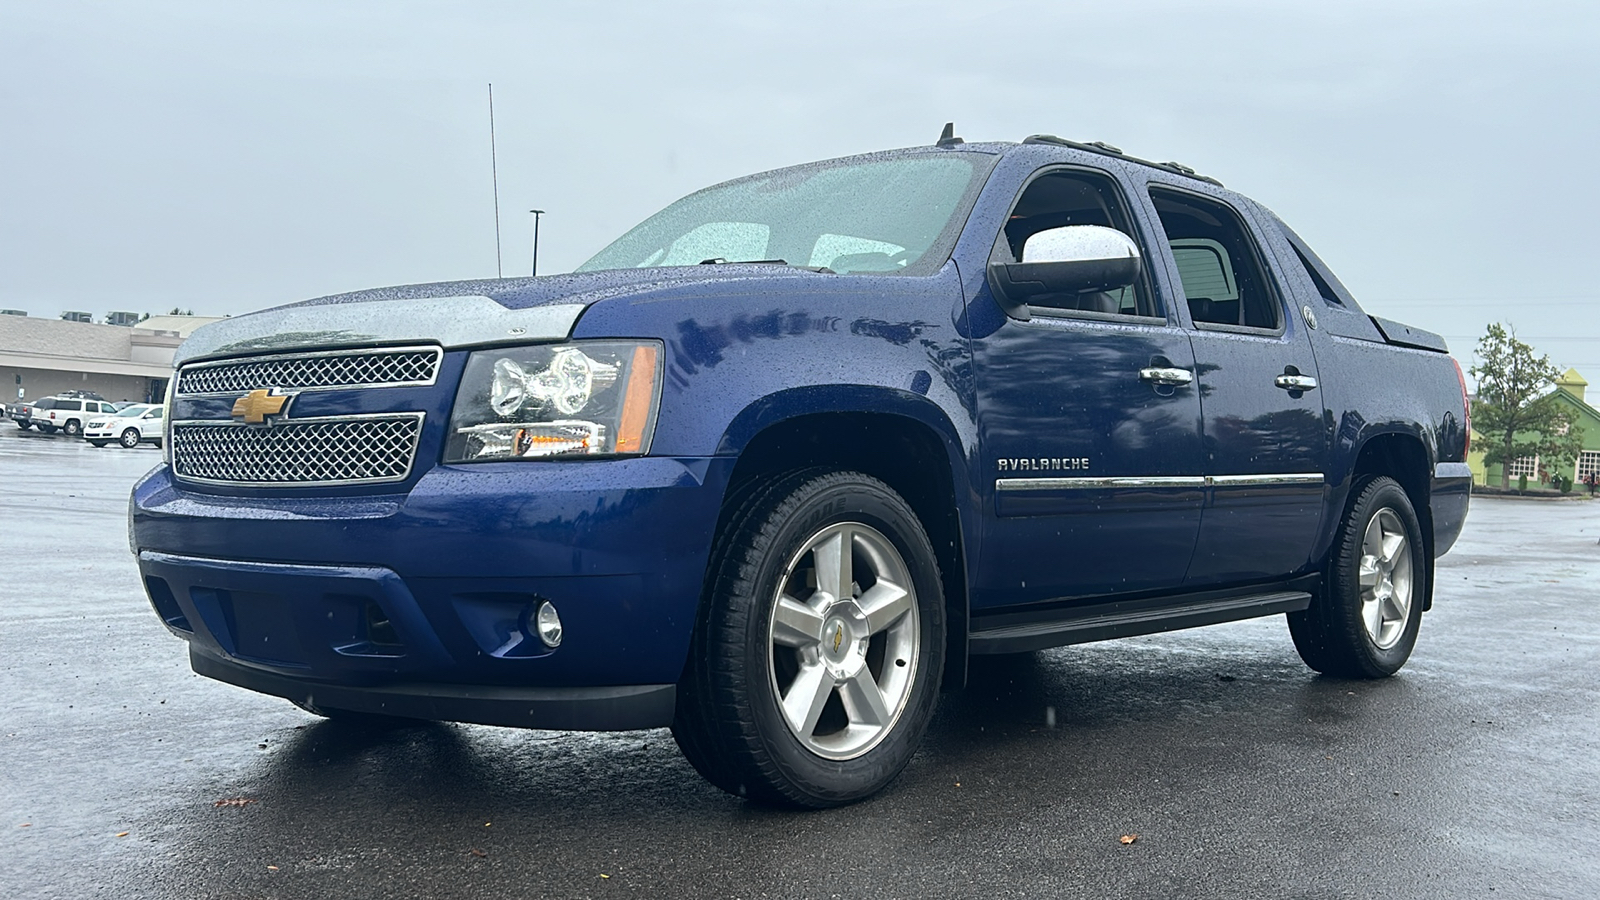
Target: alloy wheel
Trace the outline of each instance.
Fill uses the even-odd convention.
[[[918,664],[920,625],[915,590],[907,565],[893,543],[876,529],[856,521],[829,525],[810,538],[788,564],[779,586],[768,628],[770,655],[769,675],[786,726],[807,750],[825,758],[844,761],[866,754],[889,734],[910,699]]]
[[[1386,507],[1379,510],[1370,520],[1364,533],[1358,572],[1362,623],[1376,648],[1386,650],[1398,643],[1405,631],[1411,608],[1413,589],[1412,555],[1403,525],[1395,512]]]

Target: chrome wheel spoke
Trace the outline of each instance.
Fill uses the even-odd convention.
[[[781,595],[774,613],[772,641],[783,646],[797,648],[811,646],[820,643],[824,617],[811,607],[787,595]]]
[[[910,611],[913,605],[911,594],[904,588],[881,579],[863,594],[858,603],[868,622],[870,634],[878,634],[898,621]]]
[[[1402,598],[1398,592],[1392,592],[1386,599],[1386,607],[1388,611],[1387,619],[1394,622],[1403,623],[1407,617],[1409,610],[1409,598]]]
[[[853,535],[848,529],[841,529],[818,544],[814,550],[817,587],[835,600],[848,598],[852,595],[853,569],[852,553]]]
[[[1376,558],[1368,554],[1364,554],[1361,558],[1358,571],[1358,580],[1363,592],[1370,591],[1378,585],[1381,579],[1381,575]]]
[[[1381,557],[1383,530],[1379,515],[1375,515],[1369,522],[1364,532],[1362,544],[1363,553],[1377,558]]]
[[[800,736],[810,736],[814,731],[828,699],[835,686],[835,681],[825,666],[819,663],[811,663],[802,667],[782,700],[783,713],[790,726]]]
[[[1381,540],[1382,552],[1380,559],[1386,569],[1392,569],[1399,553],[1404,547],[1406,542],[1403,534],[1395,533],[1385,533]]]
[[[881,728],[891,723],[892,716],[882,692],[868,668],[863,668],[860,672],[840,684],[841,698],[852,723]]]
[[[1377,642],[1382,632],[1382,601],[1376,598],[1362,602],[1361,614],[1368,634]]]

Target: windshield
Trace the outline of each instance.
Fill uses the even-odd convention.
[[[826,268],[839,273],[930,273],[938,269],[950,253],[966,214],[996,157],[972,152],[931,151],[823,162],[761,174],[708,188],[679,200],[641,223],[584,263],[576,271],[739,262],[762,262]]]
[[[113,414],[117,417],[136,417],[141,415],[150,409],[151,405],[136,405],[123,408]]]

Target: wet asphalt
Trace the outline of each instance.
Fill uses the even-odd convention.
[[[158,450],[102,448],[0,424],[0,874],[5,898],[739,897],[744,898],[1088,897],[1315,898],[1600,897],[1600,503],[1475,500],[1465,535],[1440,565],[1438,597],[1409,666],[1389,681],[1351,682],[1318,677],[1299,662],[1280,618],[977,662],[968,691],[945,696],[921,753],[882,795],[846,809],[808,813],[767,810],[721,794],[696,777],[664,730],[590,736],[430,723],[373,732],[316,719],[286,703],[193,676],[183,646],[150,613],[126,545],[125,510],[129,486],[160,459]]]

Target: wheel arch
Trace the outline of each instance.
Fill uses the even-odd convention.
[[[1364,442],[1357,453],[1350,484],[1362,475],[1382,475],[1392,478],[1401,485],[1411,503],[1421,529],[1427,561],[1424,591],[1422,600],[1424,612],[1431,608],[1433,595],[1435,546],[1431,507],[1432,461],[1425,443],[1416,435],[1399,432],[1375,434]],[[1347,494],[1345,503],[1351,502]]]
[[[801,389],[793,396],[768,398],[747,408],[726,430],[719,453],[730,452],[737,456],[716,526],[719,535],[749,489],[775,476],[809,467],[857,471],[885,482],[912,506],[928,535],[939,562],[946,610],[946,663],[944,687],[952,690],[964,685],[966,676],[968,601],[966,548],[970,526],[963,524],[973,505],[963,497],[964,450],[954,426],[938,407],[921,395],[884,389],[823,392]],[[819,403],[824,396],[850,403]]]

